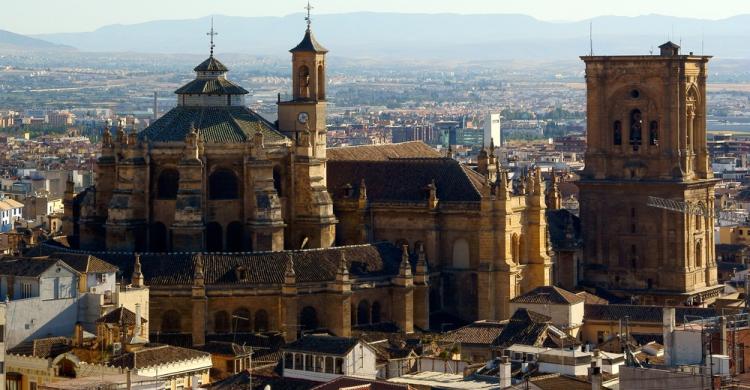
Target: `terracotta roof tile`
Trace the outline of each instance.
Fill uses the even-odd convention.
[[[554,286],[540,286],[524,294],[512,299],[511,302],[516,303],[541,304],[574,304],[583,302],[584,298],[561,288]]]
[[[392,159],[407,158],[437,158],[444,157],[442,154],[425,143],[421,141],[411,141],[402,143],[375,145],[368,145],[327,148],[326,155],[329,161],[384,161]]]

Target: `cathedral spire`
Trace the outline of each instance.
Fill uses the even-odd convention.
[[[311,6],[309,0],[305,8],[306,12],[305,22],[306,21],[307,26],[306,30],[309,32],[311,29],[311,17],[310,12],[314,7]]]
[[[212,16],[211,19],[211,26],[210,31],[206,33],[206,35],[210,36],[210,56],[212,59],[213,55],[215,46],[214,41],[214,36],[218,35],[218,34],[214,29],[214,21]]]

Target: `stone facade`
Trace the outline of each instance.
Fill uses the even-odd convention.
[[[588,130],[587,137],[586,167],[579,182],[582,232],[584,243],[584,281],[629,296],[638,295],[647,303],[693,304],[714,296],[717,276],[714,248],[713,218],[649,208],[646,204],[649,196],[678,200],[705,210],[714,208],[714,184],[706,147],[706,85],[708,56],[680,55],[678,46],[668,43],[661,46],[661,54],[648,56],[582,56],[586,66]]]
[[[243,106],[245,90],[226,79],[227,68],[212,56],[196,68],[196,79],[177,90],[178,105],[140,133],[129,132],[120,125],[113,136],[108,128],[104,131],[101,155],[96,164],[96,186],[88,189],[77,200],[66,197],[67,205],[78,205],[78,211],[66,211],[66,233],[78,232],[78,246],[82,249],[120,251],[222,251],[235,252],[328,247],[333,243],[335,220],[330,197],[326,189],[325,164],[326,129],[325,124],[325,94],[314,87],[323,84],[325,52],[305,47],[293,50],[293,76],[297,81],[307,71],[306,63],[313,57],[317,69],[304,80],[312,86],[295,90],[292,101],[279,103],[279,127]],[[303,41],[314,40],[309,30]]]
[[[293,99],[278,103],[278,123],[269,123],[243,105],[245,90],[226,79],[227,68],[212,56],[195,68],[197,78],[176,91],[179,105],[138,134],[119,127],[105,130],[95,186],[75,195],[70,185],[66,192],[64,226],[71,248],[43,244],[41,251],[72,251],[96,254],[150,287],[149,322],[152,340],[199,345],[234,334],[242,336],[270,330],[291,341],[304,331],[324,330],[346,338],[355,329],[397,328],[400,332],[431,329],[430,312],[441,310],[462,320],[509,318],[508,300],[537,286],[549,284],[552,263],[547,253],[546,204],[540,170],[533,170],[514,183],[500,168],[492,150],[482,152],[483,164],[477,172],[450,158],[442,157],[423,143],[378,146],[366,150],[380,159],[342,159],[341,154],[360,155],[366,149],[348,148],[326,150],[325,50],[308,29],[299,45],[292,50]],[[387,187],[393,172],[400,172],[406,186]],[[364,172],[350,169],[359,163]]]

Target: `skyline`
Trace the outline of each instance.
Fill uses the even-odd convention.
[[[0,29],[28,35],[55,33],[93,31],[104,26],[116,24],[136,24],[156,20],[172,20],[193,19],[216,15],[260,17],[264,16],[281,17],[293,14],[303,14],[306,2],[299,0],[284,0],[263,4],[234,0],[214,0],[209,4],[204,1],[163,0],[156,2],[137,0],[126,2],[103,2],[95,0],[71,0],[67,1],[27,0],[22,7],[10,7],[9,11],[14,17],[0,22]],[[364,0],[355,2],[343,0],[321,0],[313,3],[313,15],[364,12],[488,14],[525,14],[544,21],[579,21],[601,16],[635,16],[653,14],[709,20],[719,20],[750,13],[750,3],[739,0],[721,0],[722,7],[704,7],[702,3],[688,3],[678,0],[668,0],[657,2],[642,0],[614,4],[591,0],[576,0],[575,4],[561,9],[555,0],[534,0],[522,2],[500,2],[489,0],[466,0],[460,3],[451,0],[415,1],[404,4],[397,0]],[[33,19],[37,23],[27,23]]]

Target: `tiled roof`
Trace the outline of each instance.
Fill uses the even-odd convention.
[[[261,132],[264,136],[264,142],[277,142],[287,138],[277,131],[272,124],[253,111],[245,107],[236,106],[216,107],[195,107],[179,106],[172,109],[138,134],[141,139],[145,137],[152,141],[161,142],[183,142],[188,134],[194,129],[199,133],[204,141],[208,143],[242,143],[252,139],[257,132]]]
[[[297,46],[290,50],[291,53],[298,52],[311,52],[323,54],[329,51],[319,43],[315,38],[311,30],[307,29],[303,38],[303,39]]]
[[[238,343],[219,341],[212,341],[207,344],[199,348],[200,350],[214,354],[230,356],[237,356],[250,354],[252,351],[252,347],[236,344]],[[253,357],[255,361],[255,356],[253,356]]]
[[[584,300],[585,304],[607,304],[610,302],[609,301],[597,295],[590,293],[586,291],[582,291],[575,294],[585,299]]]
[[[443,341],[470,344],[482,344],[491,345],[502,332],[502,331],[509,321],[496,322],[490,321],[478,321],[458,329],[449,333]]]
[[[96,320],[97,323],[116,324],[131,325],[135,325],[135,313],[123,307],[116,308],[118,309],[113,310],[101,317]],[[147,322],[147,320],[142,317],[141,319],[141,323]]]
[[[66,253],[58,253],[53,257],[61,259],[64,262],[69,265],[77,271],[83,274],[88,273],[106,273],[117,272],[118,268],[117,267],[102,260],[94,256],[86,254]]]
[[[342,253],[349,264],[350,277],[391,276],[398,274],[402,251],[388,243],[293,251],[244,253],[219,253],[201,254],[204,267],[204,284],[209,285],[240,285],[283,284],[285,269],[289,256],[292,257],[297,283],[333,281],[335,278]],[[142,271],[147,286],[193,285],[193,281],[196,253],[142,253],[141,257]],[[96,252],[97,256],[119,267],[123,277],[127,280],[133,273],[134,254],[124,253]],[[238,271],[240,267],[245,270],[246,279],[241,279]],[[411,259],[413,265],[416,259]]]
[[[584,298],[561,288],[554,286],[540,286],[524,294],[512,299],[511,302],[516,303],[541,304],[563,304],[570,305],[583,302]]]
[[[402,390],[411,388],[406,384],[400,384],[377,380],[371,380],[348,377],[341,377],[315,387],[311,390],[339,390],[343,389],[360,390]]]
[[[197,72],[206,71],[214,71],[225,72],[229,69],[211,55],[210,57],[205,60],[200,64],[193,69]]]
[[[37,277],[58,262],[59,260],[45,257],[40,258],[20,257],[4,257],[0,259],[0,275],[26,276],[31,277]]]
[[[428,197],[427,187],[434,179],[439,202],[480,202],[483,195],[489,194],[489,188],[483,184],[483,178],[469,168],[450,158],[421,158],[417,159],[401,159],[382,161],[329,161],[327,165],[328,187],[336,199],[344,196],[343,188],[348,185],[352,186],[355,198],[359,193],[359,184],[364,178],[369,201],[414,202],[426,201]]]
[[[408,158],[437,158],[444,157],[442,154],[425,143],[421,141],[411,141],[402,143],[375,145],[368,145],[327,148],[326,155],[329,161],[339,161],[344,160],[349,161],[353,160],[362,161],[384,161],[393,159]]]
[[[309,352],[333,355],[344,355],[357,345],[358,339],[354,338],[327,336],[308,335],[303,337],[288,344],[283,349],[286,351],[292,351]]]
[[[12,348],[7,351],[8,353],[12,354],[42,358],[47,358],[54,357],[71,350],[69,339],[65,337],[50,337],[48,338],[42,338],[23,342]]]
[[[154,347],[150,347],[121,355],[110,360],[109,364],[116,367],[136,369],[149,367],[200,358],[205,357],[210,357],[209,353],[191,349],[166,345]]]
[[[617,321],[628,316],[630,322],[648,322],[658,324],[662,324],[663,312],[663,307],[659,306],[629,305],[608,305],[586,304],[584,311],[584,321]],[[676,307],[676,323],[680,324],[685,322],[687,316],[687,320],[694,320],[698,318],[706,318],[718,316],[719,314],[716,309],[712,308],[688,307]]]
[[[558,390],[562,389],[569,390],[592,390],[592,385],[591,383],[581,379],[564,376],[557,374],[553,374],[551,375],[546,375],[530,378],[530,382],[535,386],[541,390]]]
[[[522,308],[517,310],[510,319],[498,337],[493,343],[493,346],[503,348],[515,344],[520,344],[534,346],[541,346],[546,338],[551,318],[547,316]]]
[[[189,82],[175,91],[176,94],[203,94],[226,95],[235,95],[248,94],[249,92],[240,86],[227,79],[222,77],[206,79],[195,79]]]

